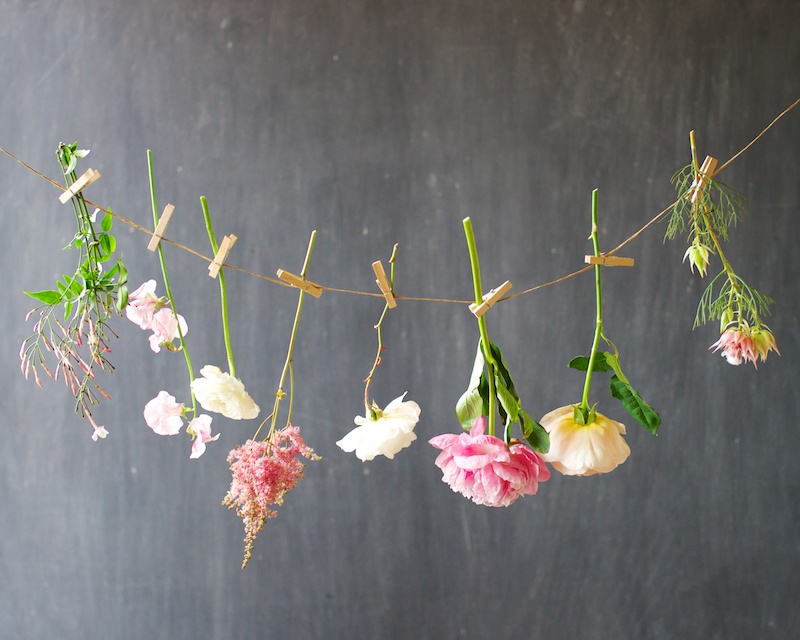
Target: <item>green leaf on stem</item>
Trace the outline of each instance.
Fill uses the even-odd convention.
[[[610,385],[612,396],[620,401],[625,408],[632,416],[649,430],[653,435],[657,435],[658,428],[661,421],[659,414],[648,405],[627,381],[623,381],[616,374],[610,378]]]
[[[520,410],[519,415],[520,423],[522,427],[523,436],[533,449],[540,453],[546,453],[549,451],[550,443],[549,435],[545,429],[527,413],[523,410]]]
[[[495,388],[500,407],[506,415],[501,417],[503,417],[507,427],[517,421],[521,409],[519,399],[508,388],[499,375],[495,375]]]
[[[117,311],[121,314],[124,310],[127,305],[129,296],[128,287],[123,284],[119,286],[118,291],[117,297],[116,306]]]
[[[101,222],[101,227],[104,232],[108,232],[112,228],[113,220],[113,216],[107,211]]]
[[[456,404],[456,413],[459,421],[464,429],[469,430],[475,420],[483,414],[484,402],[484,394],[486,397],[486,402],[488,405],[488,384],[486,384],[486,391],[483,395],[480,389],[484,371],[485,361],[481,347],[479,342],[468,387]]]
[[[47,305],[52,306],[58,304],[62,299],[62,295],[59,291],[49,290],[41,290],[43,291],[33,292],[24,291],[25,294]]]
[[[581,371],[587,371],[590,359],[591,358],[584,356],[579,356],[574,358],[568,363],[568,367]],[[603,357],[596,357],[593,366],[593,372],[606,372],[612,370],[612,368]]]

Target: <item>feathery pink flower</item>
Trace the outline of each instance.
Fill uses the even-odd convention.
[[[320,459],[305,442],[297,426],[289,426],[276,432],[266,441],[256,441],[250,440],[231,451],[227,458],[233,475],[230,488],[222,504],[234,509],[243,520],[246,534],[243,568],[247,565],[257,535],[263,527],[267,519],[278,515],[270,506],[283,504],[285,494],[296,486],[299,479],[303,477],[304,463],[299,460],[299,456],[315,460]]]

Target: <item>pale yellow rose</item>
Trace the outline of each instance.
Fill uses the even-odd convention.
[[[251,419],[258,416],[260,409],[245,390],[243,383],[238,379],[212,365],[206,365],[200,371],[203,378],[194,379],[191,384],[191,388],[197,400],[204,409],[221,414],[226,417],[233,419]]]
[[[585,476],[610,472],[625,461],[630,454],[630,449],[622,435],[626,433],[624,425],[597,413],[593,421],[585,425],[577,424],[574,419],[574,405],[567,405],[545,415],[540,422],[551,438],[549,452],[541,456],[561,473],[567,475],[580,475]]]

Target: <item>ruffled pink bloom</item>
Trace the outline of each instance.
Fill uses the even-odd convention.
[[[176,402],[176,398],[162,389],[157,396],[146,404],[144,410],[144,419],[148,426],[158,435],[177,435],[183,425],[183,404]]]
[[[126,307],[126,317],[144,330],[150,329],[151,324],[154,314],[160,305],[160,299],[155,295],[156,281],[151,279],[143,284],[137,289],[129,295],[128,303]]]
[[[450,485],[453,490],[462,494],[478,504],[497,507],[509,505],[522,495],[534,495],[537,491],[539,483],[549,479],[550,473],[541,457],[526,445],[516,442],[508,447],[502,439],[484,434],[486,419],[482,415],[474,423],[469,433],[439,435],[428,441],[441,451],[434,463],[443,470],[443,481]]]
[[[188,326],[184,318],[180,315],[176,318],[172,310],[168,308],[162,308],[152,316],[150,327],[153,333],[149,338],[150,346],[153,351],[159,353],[161,345],[172,349],[173,341],[181,335],[178,333],[179,323],[181,332],[184,336],[188,331]]]
[[[267,441],[256,441],[250,440],[231,451],[227,458],[233,475],[230,488],[222,504],[234,509],[243,520],[246,534],[243,569],[249,560],[255,539],[267,520],[278,515],[270,506],[283,504],[284,495],[296,486],[299,479],[303,477],[304,463],[297,458],[319,459],[312,449],[306,445],[297,426],[289,426],[277,432]]]
[[[202,414],[193,419],[187,426],[187,431],[191,431],[196,437],[193,443],[190,459],[195,459],[200,457],[206,451],[206,443],[216,441],[219,437],[219,433],[215,436],[211,437],[211,426],[212,418],[206,414]]]
[[[746,330],[732,327],[725,330],[718,341],[711,345],[708,349],[714,349],[714,353],[722,348],[722,356],[725,357],[728,363],[734,365],[739,365],[743,362],[752,362],[757,369],[756,361],[758,353],[750,333]]]

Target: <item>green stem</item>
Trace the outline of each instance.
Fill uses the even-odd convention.
[[[163,280],[172,311],[177,321],[178,315],[169,279],[165,260],[161,243],[159,243],[157,249]],[[148,168],[154,229],[158,226],[159,217],[157,206],[155,189],[152,156],[152,151],[148,149],[147,154]],[[192,409],[193,415],[197,415],[196,406],[196,400],[193,392],[191,389],[191,384],[194,380],[193,368],[190,356],[181,327],[178,321],[178,332],[181,343],[181,351],[183,352],[189,373],[190,383],[190,391],[192,403]]]
[[[220,288],[220,293],[224,339],[228,363],[229,372],[232,377],[236,377],[235,366],[231,342],[228,313],[226,280],[225,280],[224,269],[220,268],[218,275],[218,279]],[[202,195],[200,200],[208,235],[214,255],[218,252],[218,246],[215,237],[206,198]]]
[[[595,264],[595,271],[596,301],[596,324],[594,338],[588,366],[586,376],[581,405],[581,411],[585,419],[588,419],[589,411],[589,395],[594,364],[596,359],[600,337],[601,337],[603,324],[601,278],[601,265]],[[596,188],[592,193],[592,230],[591,239],[593,244],[594,254],[597,258],[600,254],[598,235],[597,210],[598,191]]]
[[[271,424],[269,433],[265,439],[270,439],[274,431],[278,415],[281,400],[286,395],[283,389],[284,384],[287,373],[292,369],[292,357],[305,295],[305,290],[301,290],[298,297],[298,301],[289,344],[286,360],[281,375],[276,393],[276,397],[271,418]],[[310,259],[314,247],[316,235],[316,230],[313,230],[311,235],[300,277],[305,280]],[[262,422],[253,438],[255,441],[261,429],[269,418]],[[293,402],[293,380],[290,389],[290,406]],[[287,419],[287,427],[289,423]]]
[[[478,320],[482,348],[488,371],[487,376],[489,388],[489,402],[488,435],[494,436],[495,432],[496,399],[495,380],[495,373],[498,367],[491,351],[491,344],[485,319],[482,315]],[[468,216],[463,220],[463,224],[470,257],[476,305],[483,301],[483,291],[478,253],[471,220]]]

